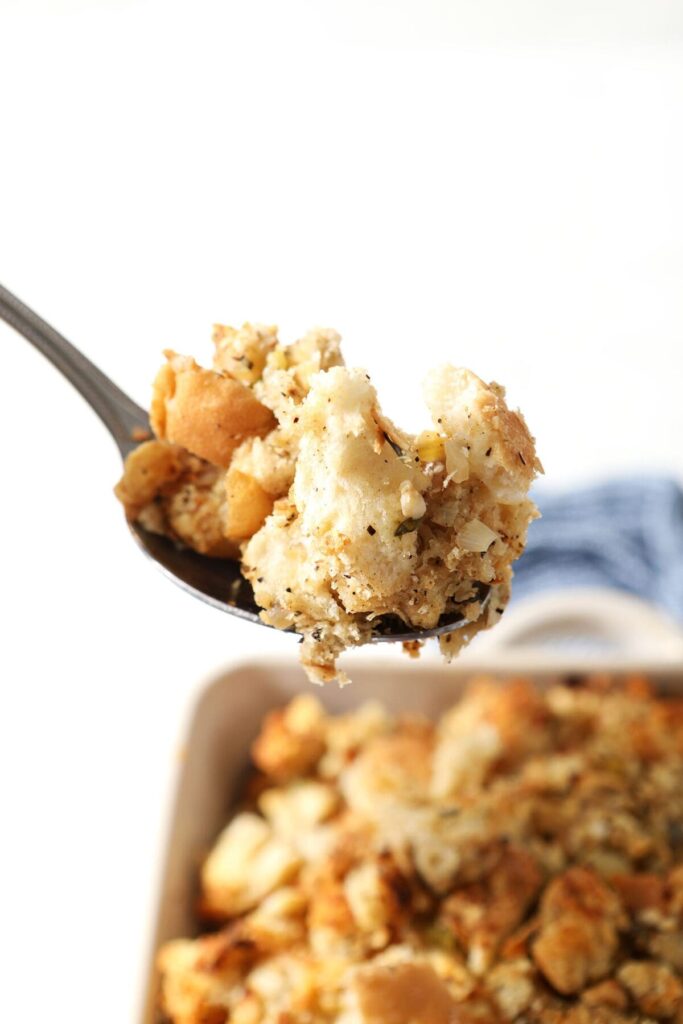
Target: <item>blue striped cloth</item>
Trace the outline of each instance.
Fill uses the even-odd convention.
[[[647,477],[639,479],[624,479],[560,493],[538,487],[533,495],[543,516],[531,524],[526,551],[514,567],[513,599],[520,599],[547,589],[582,586],[610,586],[647,599],[665,609],[677,619],[683,621],[683,491],[675,480],[663,477]]]

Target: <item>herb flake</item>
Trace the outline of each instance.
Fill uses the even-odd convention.
[[[403,457],[405,453],[395,441],[384,430],[383,434],[386,441],[398,457],[401,458]]]
[[[416,531],[422,521],[422,517],[418,518],[412,518],[406,519],[399,524],[395,531],[395,536],[400,537],[406,534]]]

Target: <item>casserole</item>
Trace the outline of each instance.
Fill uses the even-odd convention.
[[[353,686],[342,689],[327,687],[313,691],[330,713],[342,713],[354,709],[362,700],[379,699],[391,712],[418,711],[432,718],[454,703],[467,680],[483,672],[500,678],[523,673],[540,687],[599,668],[619,677],[637,670],[648,674],[659,693],[683,694],[683,641],[678,630],[635,599],[614,595],[580,593],[522,605],[498,638],[493,634],[486,650],[476,648],[450,668],[435,664],[410,665],[396,659],[355,665]],[[293,663],[262,661],[234,668],[208,685],[199,698],[190,727],[171,826],[154,943],[154,950],[169,939],[198,932],[194,912],[199,864],[225,823],[243,785],[250,744],[267,713],[304,690],[300,669]],[[156,1022],[156,975],[151,969],[143,1016],[144,1024]],[[544,649],[543,638],[554,637],[553,654]]]

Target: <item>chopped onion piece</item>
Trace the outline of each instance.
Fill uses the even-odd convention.
[[[467,480],[469,476],[469,462],[467,452],[463,445],[454,440],[447,440],[444,444],[446,468],[449,478],[457,483],[461,483]]]
[[[461,549],[472,552],[485,552],[495,541],[500,539],[498,534],[490,528],[479,519],[473,519],[467,523],[457,534],[457,542]]]
[[[407,518],[420,519],[426,513],[426,504],[423,497],[410,481],[405,480],[401,482],[400,491],[400,502],[402,514]]]

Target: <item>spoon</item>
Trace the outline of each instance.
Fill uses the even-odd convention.
[[[124,459],[138,444],[152,436],[147,413],[133,401],[68,341],[0,284],[0,317],[38,349],[71,383],[107,427]],[[188,593],[213,607],[248,621],[263,625],[251,586],[241,574],[239,564],[233,560],[210,558],[178,545],[168,538],[148,532],[134,522],[128,525],[139,547],[161,570],[166,576]],[[374,620],[372,642],[394,641],[409,642],[442,635],[461,627],[466,621],[462,613],[454,611],[442,615],[436,627],[410,631],[405,622],[395,615],[383,615]],[[480,583],[477,597],[484,603],[489,599],[489,587]]]

